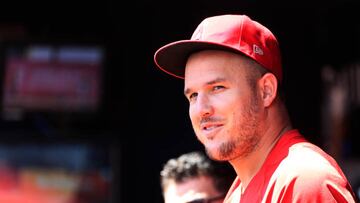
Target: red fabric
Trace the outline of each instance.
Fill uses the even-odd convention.
[[[300,133],[296,130],[291,130],[284,134],[269,154],[263,165],[258,172],[250,182],[242,195],[240,193],[238,189],[241,182],[237,177],[225,198],[224,203],[251,203],[264,202],[268,203],[279,202],[306,202],[308,203],[312,202],[316,203],[323,202],[355,202],[354,194],[345,176],[338,165],[335,160],[328,155],[318,147],[306,141]]]
[[[188,56],[192,53],[202,50],[221,50],[244,54],[259,63],[266,69],[273,73],[279,81],[282,81],[282,74],[281,55],[279,45],[277,39],[269,29],[245,15],[221,15],[206,18],[200,23],[194,32],[190,40],[181,40],[166,45],[157,50],[154,56],[155,65],[163,71],[173,76],[184,79],[185,66]]]

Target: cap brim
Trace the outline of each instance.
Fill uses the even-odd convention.
[[[175,77],[179,78],[184,79],[185,66],[188,58],[191,54],[203,50],[218,50],[229,51],[237,53],[243,53],[238,50],[234,48],[220,44],[212,42],[205,41],[191,40],[182,40],[180,41],[174,42],[166,45],[162,47],[155,53],[154,58],[155,64],[163,71]]]

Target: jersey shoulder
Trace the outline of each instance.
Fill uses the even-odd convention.
[[[290,200],[285,202],[354,202],[351,188],[346,178],[341,169],[334,159],[318,147],[317,146],[307,142],[302,142],[293,145],[289,148],[288,155],[281,162],[271,177],[267,191],[267,196],[275,199],[277,200],[272,199],[271,202],[279,202],[277,198],[286,199]]]

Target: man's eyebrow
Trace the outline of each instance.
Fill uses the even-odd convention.
[[[206,83],[206,85],[210,85],[222,82],[226,81],[226,79],[225,78],[221,78],[219,77],[215,79]]]
[[[215,79],[210,81],[205,84],[207,85],[211,85],[222,82],[226,81],[226,80],[225,78],[217,77],[219,78],[215,78]],[[190,94],[188,93],[192,91],[191,90],[190,88],[186,88],[184,91],[184,95]]]

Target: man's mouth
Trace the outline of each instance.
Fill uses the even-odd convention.
[[[223,126],[223,124],[217,123],[205,123],[201,124],[200,128],[203,132],[208,133],[212,132],[218,129]]]
[[[208,125],[210,126],[205,126],[201,129],[208,131],[210,131],[221,126],[222,125]]]

